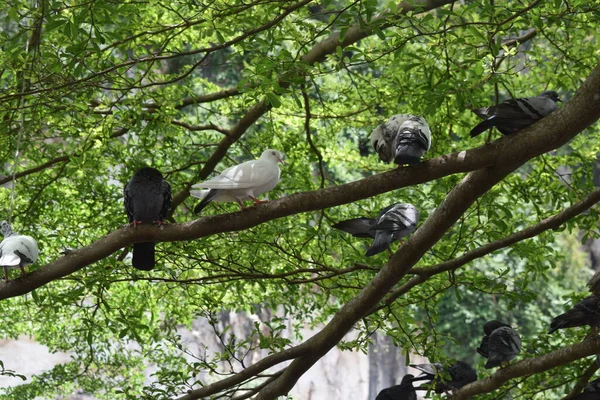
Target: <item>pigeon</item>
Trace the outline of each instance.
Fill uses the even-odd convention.
[[[488,369],[500,366],[505,362],[508,363],[518,355],[521,349],[521,339],[518,333],[509,325],[497,320],[487,321],[483,328],[485,335],[482,339],[481,345],[477,349],[478,353],[488,360],[484,367]]]
[[[588,383],[588,385],[584,388],[583,392],[579,394],[569,398],[569,400],[600,400],[600,378],[598,378]]]
[[[4,280],[8,282],[8,268],[14,268],[19,267],[22,275],[25,275],[24,266],[32,264],[37,260],[39,252],[36,240],[30,236],[18,234],[12,230],[10,224],[6,221],[0,222],[0,229],[4,237],[0,245],[0,266],[4,267]]]
[[[351,234],[355,237],[364,238],[372,238],[375,239],[365,255],[368,257],[373,256],[387,249],[395,238],[398,240],[409,235],[415,231],[419,218],[419,212],[414,205],[405,203],[395,203],[381,210],[376,218],[361,217],[342,221],[333,225],[332,227]]]
[[[419,163],[422,156],[431,146],[431,132],[426,120],[422,117],[409,114],[400,114],[392,116],[386,123],[380,125],[373,130],[371,134],[371,144],[377,152],[382,161],[389,163],[393,160],[398,165]]]
[[[284,163],[282,153],[276,150],[268,149],[263,152],[258,160],[247,161],[238,165],[228,168],[219,175],[204,182],[193,185],[192,188],[206,188],[211,190],[193,190],[189,192],[193,197],[202,198],[202,200],[194,209],[194,213],[198,213],[208,205],[210,201],[221,202],[237,202],[242,210],[246,208],[242,201],[248,199],[252,199],[256,205],[267,202],[257,199],[257,196],[269,191],[275,187],[280,179],[280,171],[278,163]]]
[[[479,108],[472,110],[475,114],[484,120],[471,130],[470,136],[474,137],[495,126],[502,134],[507,135],[514,133],[531,125],[554,111],[558,108],[556,103],[562,101],[556,91],[544,91],[540,95],[533,97],[520,98],[507,100],[495,106]]]
[[[136,171],[124,189],[124,198],[126,211],[130,224],[134,227],[142,223],[152,223],[160,225],[164,224],[172,202],[171,192],[171,188],[168,182],[164,180],[162,174],[156,169],[148,167],[144,167]],[[133,245],[133,259],[132,263],[135,268],[141,270],[152,270],[155,265],[155,242],[142,242]]]
[[[397,385],[386,388],[380,391],[375,400],[417,400],[416,390],[413,386],[413,382],[424,379],[420,377],[416,378],[410,374],[406,374],[402,379],[401,383]]]
[[[439,394],[450,391],[459,389],[468,384],[477,380],[477,374],[475,369],[465,361],[457,361],[451,365],[447,370],[450,380],[446,382],[444,374],[446,370],[441,363],[427,364],[410,364],[409,366],[421,371],[423,374],[417,377],[429,380],[435,383],[435,392]]]
[[[557,330],[566,328],[583,326],[588,325],[595,330],[600,328],[600,298],[594,295],[585,298],[568,311],[554,318],[551,323],[548,333],[552,333]]]

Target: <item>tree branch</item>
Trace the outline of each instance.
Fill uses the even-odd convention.
[[[355,24],[347,31],[341,42],[339,33],[333,34],[327,39],[318,43],[301,58],[304,63],[311,65],[324,61],[327,55],[334,54],[337,46],[345,47],[373,34],[373,26],[379,24],[380,30],[390,27],[394,21],[410,11],[421,12],[428,11],[454,2],[454,0],[418,0],[414,2],[403,2],[398,5],[396,17],[388,21],[389,11],[380,14],[372,19],[371,25]],[[231,130],[229,136],[221,140],[216,150],[199,173],[198,178],[204,180],[210,175],[216,166],[225,156],[229,148],[245,133],[247,129],[272,107],[263,99],[252,107]],[[189,196],[190,186],[185,188],[173,197],[173,210]],[[287,88],[290,84],[281,80],[279,83],[282,88]]]
[[[430,267],[420,268],[412,268],[408,273],[417,275],[401,286],[392,290],[382,304],[375,308],[372,312],[376,311],[390,305],[399,297],[418,285],[426,281],[433,276],[448,271],[455,270],[478,258],[480,258],[493,252],[519,242],[526,239],[534,237],[545,231],[552,229],[556,229],[571,219],[585,211],[600,201],[600,188],[591,193],[584,199],[553,216],[545,219],[539,223],[508,236],[502,239],[485,245],[466,253],[462,256]]]
[[[526,359],[519,362],[508,367],[499,369],[493,374],[484,379],[476,381],[461,388],[452,397],[453,400],[459,400],[466,399],[479,394],[488,393],[498,388],[511,379],[536,373],[543,372],[587,356],[594,355],[600,352],[600,337],[594,335],[581,342],[571,346],[559,349],[550,353],[537,357]]]
[[[218,233],[243,230],[278,218],[353,202],[403,187],[425,182],[452,174],[493,166],[511,165],[520,163],[561,146],[600,117],[600,63],[575,95],[564,107],[516,135],[504,137],[490,144],[473,149],[439,157],[416,166],[399,168],[344,185],[296,194],[239,212],[202,218],[188,223],[167,225],[161,230],[148,226],[142,226],[135,229],[119,229],[84,248],[76,250],[57,260],[48,264],[25,276],[5,283],[0,283],[0,299],[22,295],[53,280],[70,274],[92,263],[107,257],[121,248],[136,242],[191,240]],[[238,125],[248,121],[242,118]],[[422,226],[413,237],[423,230]]]

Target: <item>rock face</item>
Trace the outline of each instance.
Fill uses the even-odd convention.
[[[369,354],[332,349],[301,378],[290,393],[295,399],[308,400],[348,398],[363,400],[373,399],[381,389],[397,384],[408,371],[404,363],[405,358],[400,349],[395,347],[389,338],[378,333],[374,334],[374,343],[369,345]],[[66,353],[50,353],[46,347],[26,337],[15,340],[0,340],[0,358],[4,363],[5,367],[29,378],[33,375],[49,370],[56,365],[70,361],[70,355]],[[223,344],[216,335],[215,331],[206,318],[196,318],[189,329],[182,326],[177,329],[184,343],[193,354],[197,356],[204,354],[211,356],[224,350]],[[222,332],[228,327],[225,339],[234,336],[238,338],[247,337],[258,323],[263,335],[269,335],[268,328],[261,322],[272,320],[274,312],[262,309],[254,315],[241,312],[220,311],[216,331]],[[71,393],[64,393],[58,400],[94,400],[94,394],[79,390]],[[244,364],[250,365],[269,355],[267,350],[257,349],[244,355]],[[16,386],[24,382],[18,378],[0,376],[0,387]],[[145,373],[149,383],[156,366],[149,365]],[[303,329],[301,333],[304,338],[312,336],[317,330]],[[202,374],[198,377],[206,382],[214,381],[214,376]],[[281,334],[292,339],[292,331],[288,326]],[[356,340],[356,332],[350,332],[344,340]],[[411,356],[411,362],[426,362],[423,358]]]

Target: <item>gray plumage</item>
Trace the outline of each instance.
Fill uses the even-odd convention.
[[[386,122],[380,125],[373,130],[371,134],[371,144],[378,154],[381,160],[387,163],[394,161],[398,165],[407,164],[414,164],[419,163],[421,158],[424,154],[431,146],[431,132],[426,120],[422,117],[409,114],[399,114],[393,116]]]
[[[585,298],[574,306],[572,309],[554,318],[551,323],[548,333],[552,333],[557,330],[566,328],[583,326],[588,325],[595,329],[600,328],[600,298],[594,295]]]
[[[361,217],[348,220],[342,221],[333,225],[332,227],[351,234],[355,237],[370,237],[374,239],[366,254],[367,257],[372,256],[386,250],[394,240],[398,240],[409,235],[415,231],[419,218],[419,212],[414,205],[405,203],[397,203],[389,206],[380,211],[376,218]]]
[[[150,223],[163,224],[171,205],[172,200],[171,195],[171,188],[168,182],[163,179],[162,175],[158,170],[148,167],[144,167],[135,172],[133,176],[124,188],[125,209],[130,223],[133,226],[143,223]],[[134,243],[133,250],[133,259],[132,264],[136,269],[145,270],[151,270],[155,264],[155,242]]]
[[[520,98],[507,100],[495,106],[472,109],[474,113],[484,120],[471,130],[470,136],[474,137],[495,126],[502,134],[507,135],[514,133],[531,125],[554,111],[558,108],[557,103],[561,101],[556,91],[544,91],[540,95],[533,97]]]
[[[417,398],[415,389],[413,385],[413,381],[421,380],[420,378],[416,378],[410,374],[406,374],[402,379],[401,383],[384,389],[380,391],[375,400],[416,400]]]
[[[477,348],[477,352],[488,360],[484,367],[488,369],[500,366],[504,363],[507,363],[516,357],[520,352],[522,346],[520,335],[509,325],[496,320],[492,320],[487,322],[484,326],[484,331],[485,335],[479,348]]]
[[[423,374],[417,377],[419,379],[423,378],[432,381],[435,385],[435,392],[439,394],[450,391],[456,390],[468,384],[477,380],[477,375],[476,371],[471,365],[464,361],[458,361],[449,366],[446,370],[441,363],[425,364],[410,364],[410,367],[420,370]]]
[[[0,229],[4,238],[0,244],[0,265],[4,270],[4,280],[8,282],[8,268],[20,268],[22,276],[25,274],[24,267],[35,262],[37,260],[39,253],[37,242],[30,236],[17,234],[6,220],[0,223]]]

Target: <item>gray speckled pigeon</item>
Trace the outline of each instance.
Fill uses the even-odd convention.
[[[484,107],[471,110],[484,120],[471,130],[470,136],[474,137],[495,126],[502,134],[507,135],[514,133],[531,125],[557,109],[557,102],[561,101],[556,91],[544,91],[539,96],[506,100],[496,106]]]
[[[410,364],[410,366],[424,373],[417,378],[427,379],[435,383],[435,392],[439,394],[450,391],[456,390],[468,384],[477,380],[477,374],[475,369],[465,361],[457,361],[451,365],[447,370],[450,380],[444,381],[445,369],[441,363],[427,364]]]
[[[413,204],[397,203],[389,206],[380,211],[377,218],[360,217],[339,222],[332,227],[351,234],[356,237],[370,237],[374,239],[366,254],[367,257],[372,256],[386,250],[390,245],[394,239],[398,240],[409,235],[415,231],[419,218],[419,212]]]
[[[381,160],[387,163],[393,161],[397,164],[414,164],[419,163],[422,156],[431,146],[431,132],[426,120],[422,117],[409,114],[399,114],[391,117],[388,121],[374,129],[371,134],[371,144],[378,154]]]
[[[171,205],[172,200],[171,195],[171,188],[168,182],[163,179],[162,175],[158,170],[148,167],[144,167],[135,172],[133,176],[124,188],[125,207],[130,224],[134,227],[142,223],[148,223],[163,224]],[[132,263],[135,268],[141,270],[151,270],[155,265],[155,242],[134,243],[133,250],[133,259]]]
[[[417,398],[415,389],[412,382],[423,380],[423,378],[416,378],[410,374],[406,374],[402,379],[401,383],[397,385],[386,388],[380,391],[375,400],[416,400]]]
[[[4,280],[8,282],[8,268],[20,268],[22,275],[25,275],[24,267],[35,262],[39,254],[37,242],[30,236],[24,235],[20,235],[13,231],[10,225],[7,221],[0,222],[0,229],[4,238],[0,244],[0,264],[4,269]]]
[[[198,213],[212,201],[219,202],[237,202],[243,211],[245,207],[242,201],[248,199],[254,200],[255,204],[266,203],[260,200],[256,197],[275,188],[280,179],[280,171],[278,163],[284,163],[282,153],[276,150],[268,149],[263,152],[258,160],[251,160],[226,169],[219,175],[203,182],[191,186],[194,188],[203,188],[211,190],[193,190],[189,192],[193,197],[202,198],[202,200],[194,209],[194,213]]]
[[[572,309],[554,318],[551,323],[548,333],[551,333],[559,329],[574,327],[578,327],[588,325],[594,329],[600,328],[600,298],[594,295],[585,298],[574,306]]]
[[[477,352],[488,360],[484,367],[488,369],[500,366],[504,363],[508,363],[518,355],[521,349],[521,339],[518,333],[509,325],[497,320],[493,320],[487,322],[484,326],[484,331],[485,335],[482,339],[481,346],[477,348]]]

